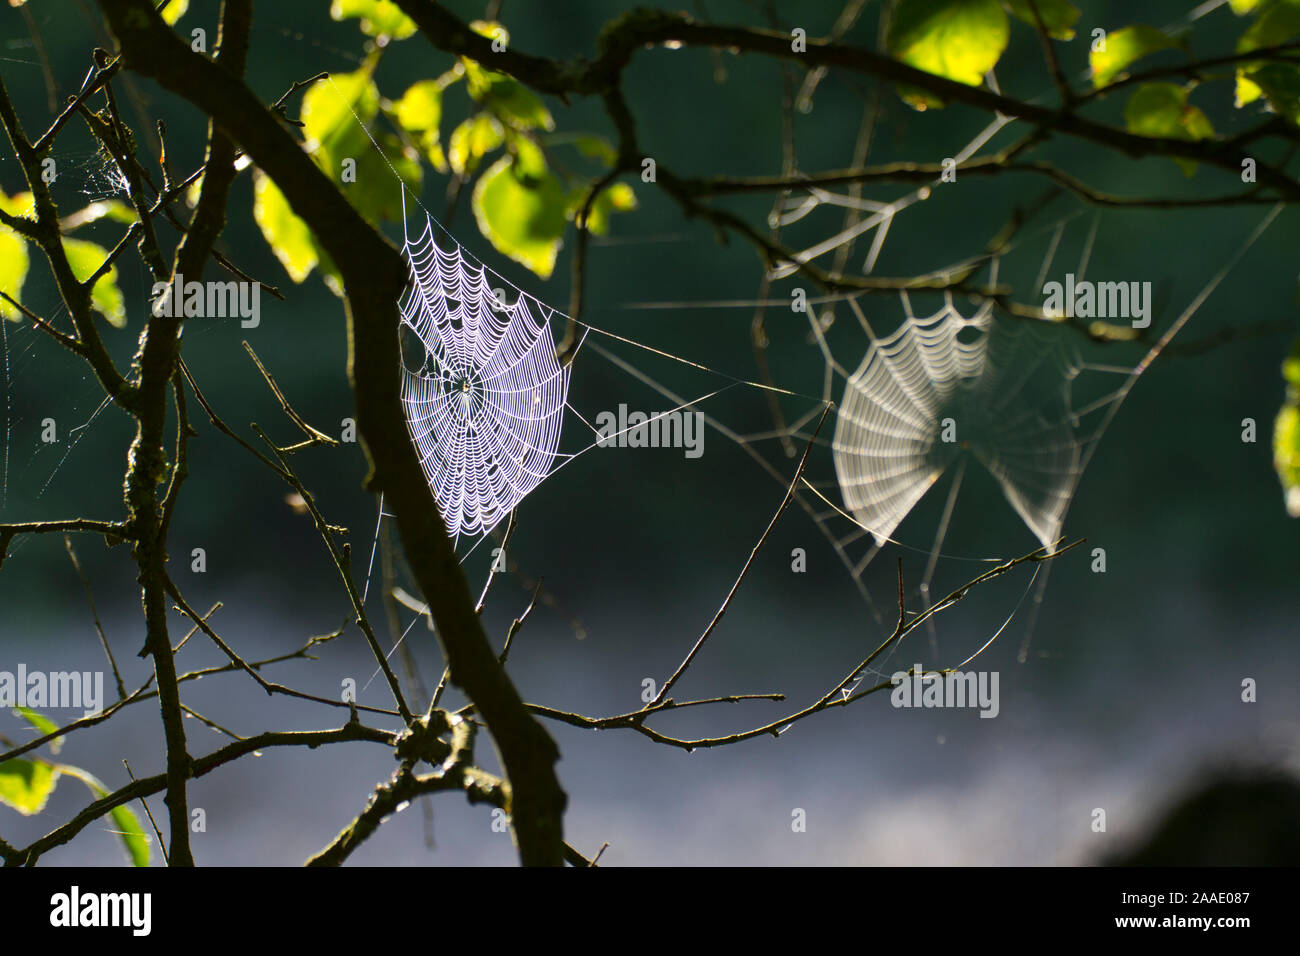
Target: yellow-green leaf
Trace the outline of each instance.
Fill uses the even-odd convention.
[[[999,0],[901,0],[896,9],[887,40],[888,49],[897,59],[915,68],[971,86],[979,85],[987,73],[996,65],[1007,45],[1009,34],[1009,19]],[[906,100],[918,109],[942,105],[942,99],[914,87],[899,91]]]
[[[115,265],[97,280],[91,292],[91,306],[103,315],[112,326],[119,328],[124,327],[126,322],[124,300],[116,281],[117,270]],[[70,266],[76,278],[84,282],[101,267],[108,255],[107,250],[95,243],[83,239],[63,238],[63,245]]]
[[[1286,396],[1274,423],[1274,465],[1283,489],[1288,514],[1293,517],[1300,517],[1300,341],[1296,342],[1283,365],[1283,376],[1287,384]]]
[[[1275,421],[1274,434],[1274,465],[1283,489],[1286,508],[1291,517],[1300,517],[1300,404],[1289,403],[1282,406]]]
[[[165,22],[169,24],[174,24],[187,12],[189,5],[189,0],[172,0],[162,13],[162,17]]]
[[[1089,55],[1094,87],[1099,88],[1109,85],[1134,62],[1143,57],[1178,45],[1175,40],[1156,28],[1140,24],[1134,24],[1106,34],[1101,49],[1091,50]]]
[[[1256,67],[1239,71],[1237,102],[1238,106],[1264,95],[1272,111],[1300,125],[1300,70],[1291,65],[1279,63],[1267,63]]]
[[[1075,34],[1074,26],[1080,15],[1080,10],[1067,0],[1032,0],[1034,8],[1029,0],[1004,0],[1004,4],[1011,13],[1019,19],[1037,28],[1039,19],[1035,17],[1034,7],[1037,11],[1049,36],[1059,40],[1072,40]]]
[[[613,166],[617,159],[617,151],[607,140],[600,136],[583,134],[574,136],[567,141],[585,156],[598,160],[608,166]]]
[[[419,81],[409,87],[403,95],[394,105],[394,112],[398,123],[411,133],[430,129],[437,130],[440,122],[443,85],[438,79]]]
[[[499,122],[492,115],[481,113],[464,121],[453,131],[448,144],[447,158],[453,171],[460,175],[464,175],[474,170],[481,158],[501,145],[503,141],[503,130]]]
[[[1266,96],[1271,107],[1277,112],[1294,120],[1296,116],[1296,100],[1294,94],[1300,84],[1295,67],[1287,63],[1243,63],[1237,70],[1235,105],[1239,108]],[[1284,44],[1300,35],[1300,5],[1290,2],[1279,2],[1267,7],[1237,42],[1237,53],[1247,53],[1257,49]]]
[[[421,187],[422,171],[417,155],[406,149],[392,134],[384,134],[379,138],[382,154],[373,149],[366,150],[357,161],[355,181],[342,184],[341,188],[344,195],[366,220],[373,222],[383,219],[394,220],[401,218],[401,184],[393,177],[393,168],[402,182],[418,195]]]
[[[359,17],[361,30],[369,36],[387,36],[397,40],[404,39],[414,34],[417,28],[415,23],[407,17],[397,5],[389,0],[334,0],[329,13],[334,20],[339,21],[348,18]]]
[[[1188,89],[1171,83],[1141,84],[1129,99],[1125,109],[1125,119],[1128,130],[1135,134],[1152,137],[1193,141],[1212,137],[1214,132],[1208,117],[1197,107],[1188,103]],[[1195,172],[1196,164],[1190,160],[1176,157],[1176,161],[1189,177]]]
[[[24,719],[34,727],[43,736],[56,732],[59,728],[51,719],[27,707],[17,707],[15,713]],[[61,736],[50,741],[50,751],[56,755],[61,749],[65,738]]]
[[[60,224],[65,233],[106,218],[113,221],[128,225],[135,223],[137,218],[135,210],[124,202],[113,199],[93,202],[79,210],[61,219]]]
[[[58,771],[48,763],[18,758],[0,763],[0,802],[11,807],[26,816],[35,815],[43,809],[57,783]]]
[[[127,853],[132,865],[139,867],[148,867],[150,862],[150,838],[145,832],[134,812],[124,805],[119,805],[109,812],[115,826],[117,835]],[[56,768],[66,774],[82,781],[98,799],[107,796],[109,792],[107,787],[88,771],[66,765]]]
[[[525,182],[539,178],[547,174],[549,168],[543,151],[538,144],[526,136],[514,133],[509,135],[510,150],[515,158],[515,175]]]
[[[319,258],[311,231],[305,223],[293,213],[282,193],[269,177],[257,169],[254,174],[254,218],[275,255],[295,283],[302,283],[318,263]]]
[[[588,231],[598,235],[603,235],[607,232],[610,216],[615,212],[629,211],[638,207],[634,190],[627,183],[614,183],[600,193],[592,204],[587,223]],[[570,215],[576,223],[588,195],[589,189],[581,189],[575,192],[570,209]]]
[[[325,150],[324,162],[356,157],[370,145],[362,125],[371,123],[377,114],[379,105],[379,92],[372,79],[374,64],[373,59],[359,70],[320,80],[312,84],[303,97],[301,119],[309,150]]]
[[[30,264],[25,240],[7,227],[0,223],[0,290],[15,300],[21,302],[21,293]],[[0,191],[0,208],[14,216],[24,215],[30,203],[30,194],[19,194],[11,198]],[[0,298],[0,321],[7,319],[18,322],[22,317],[22,312]]]
[[[554,119],[539,97],[509,76],[490,70],[471,60],[462,58],[469,94],[495,115],[503,124],[524,131],[540,128],[549,131],[554,129]]]
[[[505,27],[496,21],[474,20],[469,25],[474,32],[489,39],[498,39],[503,46],[508,46],[510,38],[508,32]]]
[[[527,185],[516,178],[511,157],[502,157],[482,174],[473,191],[472,206],[480,230],[499,251],[525,266],[544,279],[552,275],[566,222],[566,196],[558,181],[550,173]]]

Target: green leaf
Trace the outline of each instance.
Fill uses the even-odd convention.
[[[403,127],[418,145],[419,149],[439,172],[446,172],[448,167],[441,144],[439,126],[441,118],[442,96],[444,89],[462,74],[450,72],[437,79],[421,81],[413,84],[393,106],[391,115],[394,121]]]
[[[410,152],[391,134],[384,134],[378,139],[383,155],[373,149],[366,150],[357,161],[355,182],[341,184],[341,188],[344,195],[365,219],[371,221],[400,219],[402,197],[400,184],[394,180],[393,169],[417,196],[421,187],[423,171],[416,154]]]
[[[1300,517],[1300,403],[1285,403],[1278,412],[1274,427],[1274,465],[1283,489],[1287,512],[1292,517]]]
[[[447,155],[451,167],[458,175],[466,175],[474,170],[483,156],[502,145],[505,133],[496,118],[486,113],[481,113],[457,125],[450,138]]]
[[[539,97],[510,77],[487,69],[474,61],[462,58],[464,66],[468,92],[474,99],[496,115],[503,124],[524,131],[540,128],[549,131],[554,129],[554,119]]]
[[[26,707],[17,707],[15,713],[29,723],[43,736],[56,732],[59,726],[50,719]],[[57,754],[61,749],[65,738],[60,736],[50,742],[51,753]]]
[[[1286,396],[1274,423],[1274,466],[1282,486],[1288,515],[1300,518],[1300,339],[1282,365],[1283,376],[1288,385]]]
[[[170,25],[174,25],[187,11],[189,6],[189,0],[171,0],[162,14],[163,20]]]
[[[331,17],[336,21],[359,16],[361,30],[370,37],[383,35],[398,40],[404,39],[414,34],[417,28],[415,23],[411,20],[390,0],[334,0],[330,12]]]
[[[30,264],[25,240],[6,226],[0,224],[0,289],[16,301],[21,302],[21,293]],[[0,191],[0,209],[14,216],[24,215],[30,207],[30,193],[20,193],[11,198]],[[0,298],[0,320],[20,321],[23,317],[21,312]]]
[[[1072,40],[1075,34],[1074,27],[1080,15],[1080,10],[1067,0],[1032,0],[1050,37],[1059,40]],[[1031,6],[1031,0],[1004,0],[1004,4],[1012,15],[1036,28],[1038,21]]]
[[[1008,16],[998,0],[901,0],[895,12],[887,40],[887,48],[895,58],[915,68],[971,86],[979,85],[985,76],[997,63],[1007,45],[1009,34]],[[900,95],[917,109],[941,106],[942,100],[930,93],[913,88],[900,89]]]
[[[1295,123],[1300,124],[1300,69],[1283,63],[1270,63],[1238,72],[1237,103],[1238,107],[1257,98],[1262,94],[1273,111]]]
[[[282,193],[272,180],[259,170],[254,172],[254,218],[275,255],[295,283],[303,282],[320,260],[313,237],[307,225],[293,213]]]
[[[1156,28],[1140,24],[1136,24],[1105,34],[1103,49],[1090,51],[1090,64],[1093,76],[1094,87],[1099,89],[1110,84],[1135,61],[1148,55],[1178,46],[1175,40]]]
[[[124,300],[116,282],[117,274],[116,266],[112,266],[105,274],[98,279],[91,293],[91,303],[94,309],[104,315],[110,324],[117,328],[123,328],[126,323]],[[109,254],[104,248],[90,241],[64,237],[63,245],[71,268],[76,278],[83,282],[100,268]]]
[[[1281,62],[1243,63],[1237,70],[1235,105],[1240,108],[1264,96],[1274,111],[1295,121],[1297,103],[1295,94],[1300,85],[1300,71],[1295,67]],[[1284,44],[1300,35],[1300,5],[1289,2],[1277,2],[1267,7],[1237,42],[1237,53],[1247,53],[1260,48]]]
[[[1263,0],[1229,0],[1229,5],[1233,12],[1239,16],[1253,12]]]
[[[59,773],[57,769],[44,762],[16,758],[0,764],[0,802],[11,807],[26,816],[38,814],[44,807],[55,787]]]
[[[409,87],[403,95],[394,105],[394,114],[398,123],[411,133],[438,129],[441,117],[442,97],[444,85],[439,79],[419,81]]]
[[[1188,102],[1189,89],[1170,83],[1141,84],[1130,97],[1125,109],[1125,119],[1128,130],[1135,134],[1152,137],[1193,141],[1212,137],[1214,132],[1208,117],[1197,107]],[[1196,165],[1193,161],[1182,158],[1174,158],[1187,176],[1195,173]]]
[[[1268,6],[1238,40],[1236,52],[1245,53],[1260,48],[1281,45],[1300,33],[1300,5],[1290,0],[1282,0]]]
[[[525,266],[545,280],[553,271],[566,223],[566,196],[558,181],[550,173],[526,185],[516,176],[512,157],[503,157],[484,172],[476,184],[472,197],[472,207],[481,231],[499,251]]]
[[[314,153],[323,150],[326,155],[316,157],[324,167],[337,166],[336,160],[359,157],[370,145],[364,128],[374,120],[379,110],[379,92],[372,79],[375,62],[373,58],[359,70],[316,81],[304,94],[301,115],[304,135],[308,141],[308,149]]]
[[[143,829],[136,815],[125,805],[120,805],[108,811],[116,829],[116,834],[123,845],[132,864],[137,867],[148,867],[150,862],[150,838]],[[108,788],[94,776],[87,771],[74,767],[64,765],[57,768],[64,773],[78,779],[88,787],[98,800],[109,794]]]
[[[0,290],[18,302],[22,302],[22,290],[29,267],[29,260],[25,242],[16,234],[0,225]],[[0,299],[0,320],[21,321],[23,317],[21,312],[7,301]]]
[[[130,225],[136,223],[137,215],[133,208],[121,201],[113,199],[93,202],[61,220],[61,225],[65,232],[74,230],[103,219]]]
[[[587,227],[590,232],[601,236],[607,232],[610,216],[615,212],[629,211],[637,207],[637,200],[632,187],[625,183],[614,183],[600,193],[592,205],[588,219]],[[569,214],[576,224],[589,191],[589,187],[575,190],[570,201]]]
[[[515,173],[518,178],[526,182],[539,179],[547,174],[549,169],[543,150],[535,141],[526,136],[511,132],[508,136],[509,148],[515,159]]]
[[[469,23],[470,28],[476,33],[489,39],[499,39],[503,45],[508,46],[510,39],[509,34],[505,27],[496,21],[474,20]]]
[[[605,138],[595,135],[578,135],[570,138],[568,142],[586,156],[599,161],[608,166],[613,166],[617,159],[617,150]]]

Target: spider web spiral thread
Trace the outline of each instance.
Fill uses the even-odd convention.
[[[446,252],[435,242],[432,223],[429,219],[418,239],[406,241],[405,248],[412,280],[399,306],[403,325],[417,336],[424,352],[417,370],[403,365],[401,397],[410,433],[425,474],[448,528],[456,536],[476,536],[490,531],[552,471],[557,455],[569,384],[569,367],[558,362],[550,323],[555,311],[522,292],[514,303],[505,303],[493,287],[486,268],[469,260],[458,244]]]

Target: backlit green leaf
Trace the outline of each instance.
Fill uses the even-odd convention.
[[[897,6],[887,39],[887,46],[892,55],[910,66],[971,86],[979,85],[985,76],[997,63],[1007,45],[1009,34],[1008,17],[999,0],[903,0]],[[913,88],[899,90],[904,99],[919,109],[942,105],[942,101],[932,94]]]
[[[568,142],[584,155],[602,162],[608,166],[612,166],[617,160],[617,151],[608,140],[596,135],[579,135],[571,137]]]
[[[635,193],[630,185],[623,183],[614,183],[600,193],[592,204],[587,225],[589,231],[598,235],[603,235],[607,232],[610,217],[614,212],[629,211],[636,208],[637,204]],[[587,197],[589,190],[585,188],[575,191],[571,200],[570,215],[576,223]]]
[[[1251,69],[1240,71],[1238,77],[1238,105],[1243,105],[1262,94],[1273,111],[1295,123],[1300,124],[1300,69],[1283,63],[1268,63]],[[1243,96],[1248,98],[1243,102]]]
[[[379,139],[383,155],[372,148],[364,152],[357,161],[355,182],[342,183],[340,188],[345,196],[365,219],[372,222],[399,219],[401,212],[401,185],[392,173],[395,168],[398,177],[418,196],[421,186],[423,172],[416,154],[409,152],[392,134],[384,134]]]
[[[58,726],[49,718],[26,707],[20,707],[15,710],[16,714],[24,719],[34,727],[42,736],[46,736],[58,730]],[[49,745],[52,753],[56,754],[61,750],[65,737],[56,737]]]
[[[1212,137],[1214,132],[1208,117],[1197,107],[1188,103],[1188,89],[1171,83],[1150,83],[1139,86],[1129,99],[1125,109],[1126,125],[1130,132],[1143,136],[1194,141]],[[1196,164],[1186,159],[1176,157],[1176,161],[1188,176],[1195,172]]]
[[[411,132],[415,132],[438,128],[441,116],[443,85],[438,79],[419,81],[409,87],[403,95],[394,105],[394,114],[399,124]]]
[[[539,128],[549,131],[555,128],[553,118],[539,97],[512,78],[485,68],[471,60],[463,59],[468,91],[473,98],[494,114],[504,124],[523,131]]]
[[[43,809],[57,782],[58,771],[48,763],[16,758],[0,764],[0,802],[26,816],[35,815]]]
[[[357,71],[316,81],[304,94],[301,115],[304,135],[311,150],[324,150],[327,156],[318,158],[324,164],[348,158],[358,158],[370,145],[363,126],[372,123],[378,112],[380,94],[372,79],[374,59]]]
[[[135,813],[125,805],[120,805],[109,811],[117,836],[127,853],[132,865],[139,867],[148,867],[150,862],[150,838],[143,829]],[[80,780],[90,789],[97,799],[107,796],[109,792],[108,788],[89,772],[75,767],[61,766],[57,769],[68,775]]]
[[[1050,37],[1060,40],[1071,40],[1075,34],[1074,27],[1080,15],[1080,10],[1067,0],[1032,0]],[[1037,28],[1038,22],[1031,4],[1031,0],[1004,0],[1005,5],[1010,12],[1019,19]]]
[[[544,279],[552,274],[566,223],[566,198],[563,188],[549,172],[539,179],[526,185],[516,177],[511,157],[502,157],[482,174],[473,191],[472,207],[481,231],[499,251],[524,265]]]
[[[1297,93],[1300,89],[1300,70],[1289,64],[1277,62],[1242,63],[1237,72],[1235,103],[1237,107],[1242,107],[1264,96],[1274,111],[1297,122]],[[1257,49],[1285,44],[1300,35],[1300,4],[1289,2],[1277,2],[1267,7],[1237,42],[1237,53],[1247,53]]]
[[[319,258],[311,231],[305,223],[293,213],[282,193],[269,177],[257,169],[254,174],[254,217],[264,237],[292,280],[300,284],[318,263]]]
[[[495,117],[485,113],[481,113],[464,121],[453,131],[448,144],[447,157],[451,167],[457,174],[464,175],[473,171],[482,157],[503,144],[503,129]]]
[[[397,5],[389,0],[334,0],[331,7],[330,14],[335,21],[359,16],[361,31],[370,36],[384,35],[398,40],[407,38],[415,33],[417,28],[415,23],[407,17]]]
[[[30,264],[25,240],[4,225],[0,225],[0,289],[16,301],[21,302],[21,293]],[[30,205],[30,194],[24,193],[9,198],[0,190],[0,207],[12,215],[19,216],[24,214]],[[0,320],[21,321],[22,313],[4,300],[0,298]]]
[[[189,0],[172,0],[162,13],[162,17],[165,22],[169,24],[174,24],[187,12],[189,5]]]
[[[1089,55],[1094,87],[1099,88],[1109,85],[1135,61],[1150,54],[1179,46],[1174,39],[1153,27],[1140,24],[1135,24],[1105,34],[1103,47],[1098,50],[1091,50]]]
[[[104,315],[111,325],[118,328],[124,327],[126,322],[124,300],[116,282],[117,270],[115,265],[98,279],[91,293],[91,303],[94,309]],[[84,282],[101,267],[108,255],[107,250],[95,243],[80,239],[64,238],[63,244],[71,269],[78,280]]]
[[[1274,466],[1283,488],[1288,515],[1300,518],[1300,341],[1296,342],[1283,365],[1283,376],[1287,384],[1286,396],[1275,421],[1274,430]]]

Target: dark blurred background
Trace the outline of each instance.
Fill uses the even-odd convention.
[[[1279,367],[1295,332],[1243,338],[1195,355],[1162,356],[1121,409],[1082,481],[1064,531],[1089,543],[1054,563],[1026,662],[1017,662],[1030,605],[972,666],[1001,672],[1001,712],[894,710],[883,694],[803,722],[780,737],[686,755],[627,732],[582,732],[557,724],[570,842],[611,864],[1092,863],[1127,851],[1208,767],[1265,765],[1286,775],[1299,767],[1296,535],[1271,466],[1271,423],[1284,393]],[[540,576],[553,600],[530,616],[511,653],[511,672],[528,700],[596,716],[638,708],[643,678],[664,679],[710,619],[785,491],[735,443],[711,429],[699,460],[668,450],[595,450],[568,465],[524,500],[510,554],[523,573],[496,581],[483,619],[498,645]],[[1019,207],[1034,213],[1001,274],[1023,302],[1037,301],[1032,286],[1057,221],[1069,217],[1051,275],[1072,271],[1095,227],[1088,277],[1153,282],[1157,328],[1172,321],[1263,218],[1264,208],[1100,212],[1063,195],[1040,209],[1045,180],[1013,174],[950,184],[896,218],[875,272],[914,275],[979,252]],[[346,596],[310,520],[286,504],[286,486],[197,414],[189,480],[171,534],[173,574],[196,609],[224,602],[212,624],[249,659],[287,652],[349,618]],[[885,635],[820,529],[797,505],[787,512],[677,697],[781,691],[789,700],[695,709],[661,720],[663,730],[696,737],[764,723],[825,693]],[[634,182],[639,205],[591,247],[586,318],[594,325],[748,381],[758,378],[748,332],[754,310],[706,304],[755,298],[762,270],[752,248],[737,238],[724,246],[650,185]],[[184,356],[215,409],[251,440],[254,420],[284,443],[295,436],[239,344],[247,337],[304,417],[329,432],[352,413],[342,306],[315,274],[299,287],[287,278],[253,222],[249,174],[237,181],[221,246],[246,270],[286,291],[287,303],[263,296],[260,328],[200,320],[185,327]],[[5,324],[6,479],[0,521],[121,514],[120,475],[132,431],[81,365],[29,329]],[[782,163],[782,66],[756,57],[654,49],[635,56],[626,83],[643,150],[682,175],[774,175]],[[201,864],[297,864],[348,823],[393,764],[383,748],[351,745],[250,757],[192,784],[192,804],[207,810],[208,830],[193,847]],[[86,599],[60,539],[21,540],[0,573],[0,669],[103,669]],[[356,70],[364,45],[355,21],[331,22],[322,3],[257,5],[248,82],[267,103],[310,74]],[[1295,320],[1297,224],[1285,212],[1187,325],[1180,343],[1251,323]],[[449,796],[434,803],[432,854],[418,808],[390,821],[353,856],[356,863],[509,863],[513,849],[484,812]],[[1233,191],[1237,178],[1202,168],[1190,179],[1168,160],[1136,160],[1059,138],[1040,151],[1097,187],[1128,195],[1206,195]],[[827,76],[793,129],[801,171],[847,167],[874,85],[864,76]],[[297,464],[329,519],[350,528],[355,572],[364,579],[377,514],[358,445],[303,452]],[[146,678],[138,593],[128,552],[84,536],[74,540],[130,688]],[[981,589],[938,620],[936,658],[922,633],[880,669],[956,664],[982,645],[1017,605],[1030,581],[1026,572]],[[187,684],[185,702],[238,733],[338,725],[342,712],[267,696],[239,675]],[[502,16],[517,48],[557,58],[591,54],[601,24],[633,4],[506,1]],[[963,108],[916,114],[885,89],[871,163],[954,156],[988,121]],[[138,776],[162,769],[162,733],[156,709],[148,702],[69,740],[61,757],[119,786],[125,756]],[[1012,557],[1037,545],[990,479],[969,472],[944,552]],[[44,0],[28,5],[48,51],[60,97],[76,91],[104,37],[93,3]],[[803,317],[776,306],[768,314],[773,380],[812,399],[782,399],[788,419],[807,413],[822,394],[824,364]],[[423,200],[469,248],[537,297],[563,308],[569,297],[569,248],[547,282],[497,255],[475,226],[466,195],[448,215],[445,178],[427,169]],[[50,121],[40,62],[19,10],[0,9],[0,67],[30,133]],[[943,481],[897,532],[914,550],[884,549],[862,580],[889,621],[898,557],[912,586],[921,578],[948,484]],[[620,404],[651,412],[670,407],[653,391],[587,350],[575,363],[569,401],[587,417]],[[333,697],[347,677],[365,685],[375,667],[354,627],[310,661],[276,666],[274,679]],[[201,158],[207,120],[147,81],[134,81],[143,115],[166,118],[172,168],[190,170]],[[60,137],[62,212],[116,193],[83,128]],[[376,80],[387,98],[450,67],[450,59],[416,36],[386,50]],[[996,72],[1005,93],[1051,99],[1035,35],[1013,20],[1011,46]],[[601,343],[650,377],[691,398],[727,381],[619,343]],[[21,846],[77,811],[85,793],[66,781],[38,818],[0,808],[0,836]],[[740,435],[773,427],[766,395],[738,385],[702,408]],[[124,366],[145,318],[146,270],[128,254],[119,262],[129,328],[105,334]],[[1075,41],[1057,46],[1070,75],[1083,75],[1089,30],[1132,22],[1131,4],[1087,2]],[[1223,54],[1244,26],[1224,5],[1192,25],[1192,55]],[[120,863],[112,836],[94,828],[45,858],[52,863]],[[841,4],[774,2],[777,27],[826,34]],[[547,100],[560,130],[613,134],[596,102]],[[763,26],[772,21],[758,3],[712,1],[689,9],[701,18]],[[790,245],[806,246],[838,231],[843,211],[821,211],[786,232]],[[832,330],[837,360],[854,369],[865,347],[842,303]],[[1227,81],[1195,96],[1220,131],[1239,129]],[[44,315],[60,314],[45,264],[34,259],[23,302]],[[407,639],[430,686],[443,667],[431,635],[418,624]],[[904,313],[896,297],[863,299],[872,326],[888,332]],[[1145,347],[1081,345],[1089,358],[1131,367]],[[1181,21],[1190,5],[1152,0],[1140,15],[1157,27]],[[216,2],[196,0],[178,28],[215,31]],[[964,583],[980,566],[940,559],[936,591]],[[846,42],[874,46],[880,5],[871,2]],[[222,662],[218,652],[196,637],[179,660],[185,670]],[[0,151],[0,189],[21,191],[21,173],[7,149]],[[772,440],[750,445],[789,478],[795,465]],[[761,226],[772,197],[727,203]],[[223,744],[217,733],[189,720],[195,753]],[[476,593],[488,569],[486,546],[464,564]],[[461,93],[444,105],[443,137],[466,110]],[[123,227],[101,222],[83,234],[111,246]],[[812,476],[833,479],[829,450],[812,453]],[[359,696],[376,707],[391,703],[380,679]],[[39,442],[44,417],[58,422],[60,444]],[[790,573],[794,547],[808,550],[808,573]],[[1091,548],[1106,548],[1107,573],[1090,572]],[[890,202],[909,189],[869,188],[864,196]],[[204,547],[208,572],[191,574],[188,554]],[[1258,681],[1258,703],[1241,702],[1242,679]],[[1096,114],[1122,124],[1122,96]],[[1243,418],[1257,422],[1258,442],[1242,443]],[[1093,809],[1107,810],[1107,832],[1092,832]],[[794,809],[807,811],[807,832],[791,832]],[[483,6],[455,1],[458,16],[479,17]],[[786,302],[797,284],[785,279],[770,294]],[[6,717],[3,732],[19,740],[29,730]],[[848,260],[860,270],[871,234]],[[571,427],[564,448],[586,444]],[[385,620],[373,586],[370,613]]]

